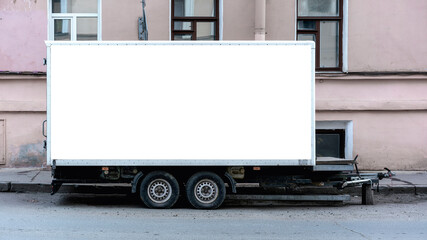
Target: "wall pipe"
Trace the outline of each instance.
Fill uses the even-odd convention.
[[[255,5],[255,40],[261,41],[265,41],[265,37],[266,33],[265,30],[266,10],[266,0],[256,0]]]

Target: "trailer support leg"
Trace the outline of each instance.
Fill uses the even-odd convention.
[[[373,192],[371,186],[371,184],[362,184],[362,205],[374,205]]]

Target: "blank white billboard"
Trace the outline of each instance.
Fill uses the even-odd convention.
[[[314,43],[290,42],[239,43],[235,42],[174,43],[168,42],[128,42],[64,43],[48,42],[49,63],[48,82],[48,120],[49,124],[48,161],[55,160],[57,165],[276,165],[314,165]]]

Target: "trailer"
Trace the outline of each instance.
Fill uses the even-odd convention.
[[[52,193],[56,192],[63,183],[130,183],[132,192],[138,194],[145,205],[151,208],[172,208],[180,197],[186,197],[193,207],[205,209],[219,208],[227,195],[236,194],[238,183],[256,183],[263,187],[285,187],[323,183],[340,188],[357,185],[371,186],[381,177],[386,177],[390,172],[382,175],[364,176],[354,169],[356,161],[343,160],[315,159],[315,44],[309,41],[233,42],[221,41],[187,42],[57,42],[47,41],[47,48],[47,163],[53,167]]]

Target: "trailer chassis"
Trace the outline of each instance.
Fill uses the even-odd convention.
[[[318,191],[330,187],[340,190],[351,187],[361,187],[362,194],[362,205],[373,205],[373,191],[375,184],[378,188],[380,179],[394,176],[393,172],[386,168],[386,172],[370,173],[359,172],[356,161],[357,157],[351,164],[339,165],[324,165],[320,168],[306,167],[261,167],[251,166],[238,168],[245,172],[243,179],[231,171],[229,167],[208,167],[204,166],[196,167],[158,167],[116,166],[69,167],[57,166],[52,166],[52,190],[51,194],[55,194],[63,184],[81,184],[128,183],[131,187],[130,192],[140,194],[142,184],[147,177],[170,175],[181,189],[185,188],[191,178],[195,175],[210,176],[211,180],[200,183],[199,194],[215,190],[215,185],[219,189],[223,185],[228,187],[227,199],[254,200],[321,201],[346,201],[350,199],[349,195],[336,194],[289,194],[290,190],[284,194],[276,194],[272,195],[265,192],[261,194],[247,194],[238,187],[250,182],[262,189],[268,189],[279,188],[291,190],[307,187],[315,187]],[[163,192],[171,190],[172,186],[168,186],[168,181],[160,181],[148,186],[158,189],[158,194],[152,189],[152,200],[161,199]],[[196,205],[195,208],[215,208],[222,204],[222,200],[219,204]],[[159,206],[154,204],[148,207],[159,208]],[[146,205],[150,202],[150,198],[145,200]],[[209,201],[200,196],[201,200]],[[181,191],[181,195],[186,193]]]

